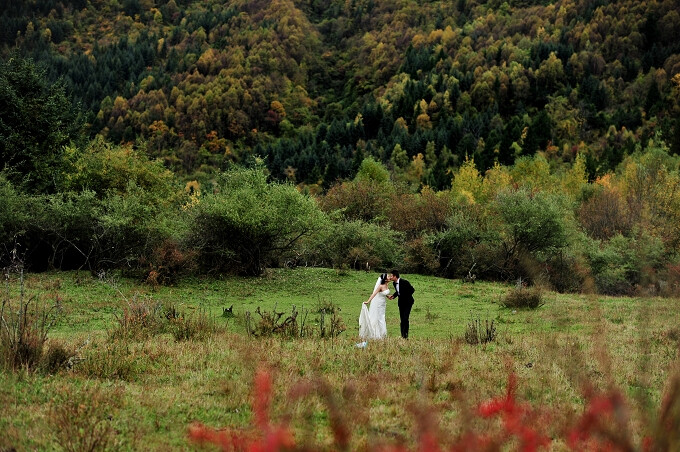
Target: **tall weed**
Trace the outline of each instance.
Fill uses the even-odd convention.
[[[32,370],[39,367],[43,354],[44,346],[47,340],[49,330],[57,320],[58,305],[48,308],[41,308],[37,306],[37,296],[27,296],[25,289],[23,262],[15,259],[14,264],[5,268],[5,289],[0,307],[0,359],[4,367],[15,370],[21,368]],[[13,273],[18,273],[18,295],[13,293],[11,281]]]

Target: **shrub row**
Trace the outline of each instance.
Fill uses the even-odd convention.
[[[63,179],[61,192],[49,194],[27,194],[19,190],[0,173],[0,259],[8,259],[17,250],[31,270],[87,268],[95,274],[114,268],[135,271],[152,285],[169,284],[185,273],[234,273],[257,276],[267,267],[303,265],[361,269],[381,269],[397,266],[407,271],[453,278],[512,280],[519,278],[563,291],[594,290],[609,294],[628,294],[642,290],[671,295],[680,288],[679,256],[680,236],[674,226],[680,218],[680,189],[679,160],[668,156],[663,149],[653,148],[622,163],[623,176],[610,176],[590,185],[585,180],[583,164],[579,159],[561,179],[551,173],[543,157],[520,159],[512,168],[495,167],[483,177],[469,160],[454,175],[452,190],[435,192],[424,186],[418,191],[391,182],[388,169],[370,158],[364,160],[355,179],[336,184],[326,194],[313,197],[288,184],[270,182],[262,166],[232,168],[203,183],[191,180],[182,191],[173,175],[140,152],[95,140],[84,150],[66,149],[70,171]]]

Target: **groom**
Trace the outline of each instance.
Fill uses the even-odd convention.
[[[406,280],[402,278],[397,270],[393,270],[388,277],[388,280],[393,282],[395,290],[394,294],[387,297],[391,300],[398,297],[398,304],[400,315],[401,336],[406,339],[408,338],[409,324],[409,316],[414,303],[413,294],[415,290],[411,284]]]

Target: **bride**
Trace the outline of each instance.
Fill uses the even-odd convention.
[[[389,293],[389,289],[387,284],[388,280],[387,274],[382,273],[378,279],[373,292],[369,299],[363,303],[359,319],[359,336],[365,341],[372,339],[381,339],[386,337],[387,331],[385,317],[387,297]],[[366,306],[370,303],[370,309]],[[365,342],[361,344],[365,347]]]

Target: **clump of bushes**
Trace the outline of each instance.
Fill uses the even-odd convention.
[[[544,304],[544,297],[543,290],[540,288],[535,286],[531,287],[526,287],[522,285],[513,289],[502,298],[501,303],[504,307],[512,309],[521,309],[525,308],[532,309],[536,309]]]
[[[163,332],[163,305],[148,298],[139,299],[136,293],[131,300],[127,300],[120,315],[116,315],[117,325],[109,334],[111,339],[143,339]]]
[[[101,343],[95,342],[85,349],[79,358],[79,362],[74,367],[74,371],[78,374],[91,378],[107,379],[132,380],[141,372],[140,357],[136,352],[132,345],[123,341],[115,340]]]
[[[132,299],[128,301],[121,314],[116,316],[117,326],[109,334],[110,339],[114,340],[123,339],[144,339],[159,334],[170,333],[178,341],[194,339],[204,339],[219,331],[219,327],[203,308],[195,315],[189,315],[179,310],[175,305],[162,303],[154,301],[150,298],[139,299],[136,294]]]
[[[300,193],[292,185],[268,183],[266,172],[261,168],[250,169],[234,169],[220,175],[217,187],[214,192],[203,196],[196,205],[189,209],[190,227],[187,242],[190,248],[199,250],[197,258],[202,269],[207,271],[232,272],[253,276],[259,275],[268,267],[277,264],[292,247],[303,237],[320,228],[325,217],[313,199]]]
[[[199,340],[205,339],[216,333],[220,329],[215,321],[204,309],[200,309],[196,315],[188,316],[182,313],[173,317],[169,318],[168,329],[176,341]]]

